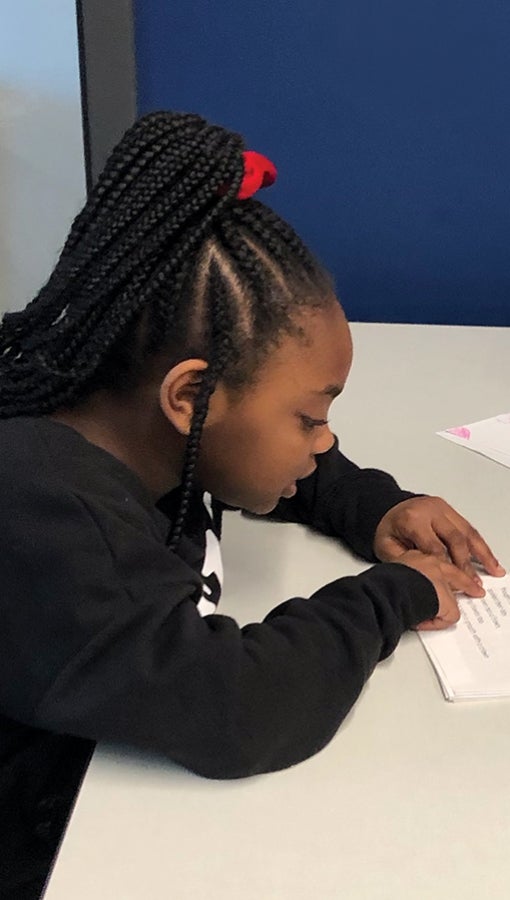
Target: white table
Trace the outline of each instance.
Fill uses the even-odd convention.
[[[85,780],[46,895],[46,900],[220,900],[443,900],[510,898],[510,700],[447,704],[416,635],[407,634],[390,660],[380,665],[334,740],[317,756],[287,771],[233,782],[207,781],[162,761],[98,747]],[[355,363],[347,391],[334,405],[333,422],[345,452],[361,464],[387,468],[408,488],[443,495],[477,525],[505,564],[510,566],[510,470],[437,437],[434,431],[510,410],[510,330],[501,329],[355,324]],[[293,526],[247,521],[232,513],[226,516],[224,546],[227,580],[223,609],[243,623],[259,619],[276,603],[296,593],[309,592],[337,576],[362,570],[362,565],[334,543]]]

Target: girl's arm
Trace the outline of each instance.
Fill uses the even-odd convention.
[[[386,512],[397,504],[416,495],[400,489],[393,477],[377,469],[361,469],[339,451],[337,437],[330,451],[316,457],[317,469],[309,478],[299,481],[297,494],[292,499],[282,499],[269,518],[304,524],[327,535],[337,537],[347,544],[354,552],[370,561],[376,561],[373,547],[376,528]]]
[[[438,603],[433,584],[420,573],[400,564],[381,564],[356,577],[341,578],[325,586],[308,599],[295,597],[274,608],[262,622],[240,628],[232,618],[215,614],[201,618],[195,605],[201,594],[201,578],[147,529],[133,506],[106,509],[100,497],[88,501],[33,485],[4,491],[5,514],[10,515],[9,552],[0,553],[2,649],[0,656],[0,705],[4,714],[19,722],[55,732],[154,751],[202,775],[215,778],[233,778],[283,768],[313,755],[332,738],[377,663],[392,652],[404,630],[436,615]]]
[[[396,561],[408,548],[415,548],[444,562],[449,556],[454,565],[448,567],[447,575],[451,588],[480,597],[481,581],[471,561],[474,557],[491,576],[502,576],[505,572],[486,542],[473,526],[445,501],[437,497],[426,497],[401,490],[390,475],[375,469],[361,469],[340,453],[336,439],[334,447],[326,453],[317,456],[317,470],[308,479],[298,482],[298,493],[290,500],[282,499],[270,516],[274,518],[303,523],[327,535],[339,537],[355,552],[371,561]]]

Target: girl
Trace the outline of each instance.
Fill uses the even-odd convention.
[[[316,752],[331,739],[377,662],[391,653],[406,628],[443,627],[459,618],[453,588],[477,596],[484,594],[470,561],[475,555],[492,575],[503,572],[484,541],[444,501],[405,494],[388,474],[358,468],[341,454],[327,423],[328,406],[345,385],[351,362],[351,334],[329,279],[290,227],[250,195],[274,180],[275,170],[267,160],[244,149],[242,139],[193,115],[156,113],[139,120],[114,150],[94,191],[74,223],[58,263],[47,284],[24,311],[5,316],[0,335],[0,479],[2,494],[0,708],[3,807],[11,816],[4,857],[4,896],[37,896],[93,741],[105,740],[156,751],[206,777],[235,778],[290,766]],[[376,565],[358,577],[338,579],[311,596],[281,603],[263,622],[239,629],[235,622],[216,613],[221,577],[217,544],[224,505],[309,525],[344,542]],[[213,496],[211,513],[203,502],[204,491]]]

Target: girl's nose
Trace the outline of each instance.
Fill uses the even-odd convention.
[[[319,430],[315,444],[314,453],[319,454],[324,453],[331,449],[334,443],[334,436],[328,426],[326,425]]]

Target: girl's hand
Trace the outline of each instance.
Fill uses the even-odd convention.
[[[430,555],[425,555],[416,550],[410,550],[400,555],[394,562],[408,566],[418,571],[432,582],[437,594],[439,606],[437,614],[433,619],[424,621],[417,626],[417,630],[438,630],[446,628],[456,623],[460,617],[460,613],[454,589],[479,597],[485,593],[482,587],[473,583],[471,579],[450,562],[440,561],[437,557]]]
[[[424,554],[437,557],[443,563],[443,572],[448,579],[450,588],[463,591],[474,596],[480,596],[466,589],[467,585],[481,587],[481,580],[473,565],[472,559],[481,564],[489,575],[502,576],[505,572],[486,543],[476,530],[446,502],[440,498],[426,496],[407,499],[391,508],[379,522],[374,539],[374,552],[378,559],[384,562],[400,562],[403,554],[412,549],[419,550]],[[461,587],[457,573],[462,573],[463,577]]]

